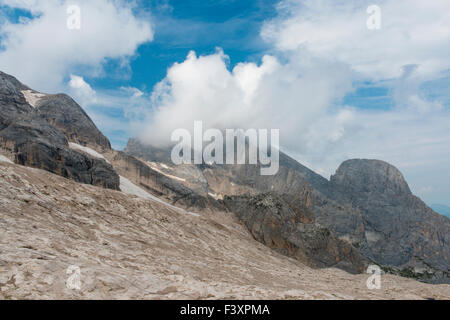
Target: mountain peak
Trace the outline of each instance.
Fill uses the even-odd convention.
[[[79,182],[101,186],[113,189],[119,189],[119,177],[108,163],[72,149],[68,143],[74,143],[84,146],[92,146],[93,149],[109,151],[111,149],[109,141],[97,128],[93,122],[78,104],[68,96],[63,94],[52,95],[42,94],[25,86],[13,76],[0,72],[0,153],[10,159],[14,159],[15,163],[49,171]]]
[[[336,174],[331,177],[331,181],[334,185],[346,188],[346,189],[360,192],[367,192],[399,196],[411,195],[410,189],[402,174],[397,168],[390,164],[380,160],[358,159],[354,159],[343,162],[336,172]]]

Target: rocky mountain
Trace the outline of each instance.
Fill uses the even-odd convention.
[[[50,95],[39,93],[27,87],[11,76],[0,72],[0,153],[10,158],[16,163],[49,171],[82,183],[96,185],[117,190],[119,186],[119,177],[115,172],[111,165],[104,160],[93,157],[70,147],[69,142],[104,150],[110,149],[109,141],[101,133],[79,105],[66,95]]]
[[[315,223],[314,213],[306,206],[305,197],[309,196],[306,181],[312,181],[317,188],[328,188],[328,181],[290,158],[286,154],[281,154],[281,168],[277,176],[261,176],[259,166],[237,165],[233,166],[223,165],[186,165],[174,166],[170,159],[171,148],[157,148],[140,143],[138,139],[130,139],[124,152],[144,161],[152,168],[177,181],[193,191],[207,205],[213,203],[215,209],[232,211],[248,227],[251,232],[254,225],[261,226],[261,234],[255,235],[255,239],[268,245],[274,249],[296,258],[309,266],[320,267],[338,267],[350,272],[361,272],[369,261],[362,256],[347,242],[332,235],[329,228]],[[282,204],[281,211],[267,210],[263,212],[262,207],[250,207],[259,200],[251,198],[265,193],[278,197],[277,202]],[[282,242],[279,235],[282,229],[286,227],[286,223],[293,228],[289,235],[284,233]],[[318,237],[326,236],[319,240],[307,235],[313,230]],[[248,219],[251,211],[255,212],[253,218]],[[272,227],[263,228],[269,221]],[[292,250],[286,249],[293,246]],[[295,242],[298,242],[295,250]]]
[[[111,149],[110,143],[79,105],[69,97],[63,94],[51,95],[37,92],[22,84],[12,76],[0,73],[0,160],[8,159],[17,164],[45,170],[76,182],[124,192],[155,202],[177,212],[214,215],[220,212],[232,213],[254,239],[281,254],[293,258],[310,267],[319,268],[336,267],[352,273],[362,273],[369,264],[378,264],[387,272],[435,283],[450,283],[450,267],[449,250],[450,220],[437,214],[412,194],[404,178],[398,170],[385,162],[374,160],[350,160],[341,165],[331,180],[327,180],[281,152],[279,172],[274,176],[261,176],[259,165],[173,165],[170,159],[170,148],[157,148],[132,138],[123,152]]]
[[[216,199],[200,194],[197,190],[190,188],[190,185],[186,185],[184,181],[170,175],[166,174],[155,165],[146,161],[132,156],[124,152],[113,151],[110,155],[106,155],[109,159],[110,163],[112,163],[115,169],[120,175],[128,178],[135,184],[143,188],[150,193],[171,203],[188,209],[193,208],[197,210],[204,210],[218,208],[220,206]]]
[[[363,213],[366,240],[372,258],[383,265],[411,267],[424,270],[425,276],[430,273],[430,277],[448,278],[450,269],[450,220],[436,213],[417,197],[413,195],[399,170],[385,162],[373,160],[351,160],[343,163],[331,179],[331,184],[342,196],[343,200],[351,204]]]
[[[61,132],[71,142],[79,144],[83,146],[89,146],[102,152],[112,149],[109,140],[104,136],[85,112],[72,98],[64,94],[58,94],[56,95],[47,95],[42,97],[36,105],[37,115],[42,119],[44,119]]]
[[[290,256],[296,257],[309,265],[336,266],[348,265],[343,268],[351,272],[368,263],[380,264],[385,271],[429,282],[450,282],[450,220],[437,214],[412,194],[402,174],[394,167],[382,161],[374,160],[351,160],[342,164],[330,181],[303,166],[285,154],[280,153],[280,171],[274,176],[260,176],[259,166],[243,165],[187,165],[174,167],[167,161],[169,149],[165,156],[160,149],[158,158],[152,157],[151,148],[133,139],[124,151],[153,162],[154,166],[161,165],[166,174],[182,179],[184,184],[196,189],[200,195],[216,198],[239,217],[258,240]],[[310,228],[325,228],[331,232],[331,240],[333,248],[343,248],[334,240],[345,241],[353,250],[334,250],[334,259],[324,259],[318,253],[313,257],[305,253],[299,254],[288,248],[295,241],[301,241],[302,233],[294,230],[301,229],[306,225]],[[270,194],[280,206],[270,209],[256,205],[262,201],[259,197]],[[320,243],[322,249],[326,247],[325,242]],[[322,264],[318,261],[329,261]]]
[[[18,164],[46,170],[81,183],[90,184],[116,190],[120,189],[120,175],[127,177],[135,183],[147,189],[153,194],[175,204],[187,207],[207,208],[217,205],[214,199],[200,196],[193,190],[153,169],[144,162],[122,152],[112,150],[109,140],[98,129],[83,109],[71,98],[64,94],[45,94],[37,92],[27,87],[11,76],[0,72],[0,154]]]
[[[0,299],[156,299],[251,299],[424,299],[450,299],[450,285],[431,285],[392,275],[382,276],[382,290],[369,290],[366,285],[368,274],[353,275],[334,268],[314,269],[258,243],[236,217],[224,211],[202,212],[196,215],[181,211],[149,198],[75,182],[45,171],[3,162],[0,158]],[[75,270],[79,270],[79,279],[75,277]]]

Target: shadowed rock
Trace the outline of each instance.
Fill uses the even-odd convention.
[[[340,268],[351,273],[363,273],[366,263],[355,248],[345,241],[338,239],[326,228],[316,224],[302,222],[308,220],[308,216],[297,210],[295,211],[280,197],[274,194],[261,194],[254,197],[245,196],[225,197],[224,202],[247,227],[256,240],[283,254],[297,259],[310,266],[319,268],[330,267]]]
[[[3,153],[13,156],[16,163],[45,170],[79,182],[117,190],[119,186],[119,177],[115,172],[112,166],[105,161],[78,152],[69,148],[68,141],[89,145],[100,148],[110,148],[108,140],[98,130],[89,118],[73,100],[63,95],[51,96],[47,95],[33,105],[25,98],[25,91],[31,90],[11,76],[0,72],[0,148]],[[43,98],[44,109],[40,110],[40,103]]]
[[[439,282],[449,282],[450,258],[450,220],[436,213],[417,197],[412,194],[403,176],[397,168],[385,162],[376,160],[350,160],[343,163],[331,179],[331,186],[340,193],[343,202],[347,202],[361,211],[364,220],[365,236],[371,254],[374,260],[382,264],[412,270],[411,275],[423,280]]]
[[[64,134],[69,141],[77,143],[84,146],[91,146],[95,148],[99,148],[105,150],[110,150],[111,146],[109,141],[98,129],[93,122],[81,107],[71,98],[64,94],[59,94],[57,95],[51,95],[41,98],[37,105],[37,112],[39,117],[46,120]]]

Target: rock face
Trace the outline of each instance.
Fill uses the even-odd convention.
[[[283,208],[291,208],[297,215],[304,227],[322,226],[331,232],[330,243],[337,239],[354,247],[365,260],[381,265],[386,271],[433,283],[450,283],[450,220],[437,214],[411,193],[408,185],[399,170],[384,162],[375,160],[351,160],[344,163],[330,181],[313,172],[285,154],[280,152],[280,170],[275,176],[261,176],[259,166],[251,165],[213,165],[189,166],[171,167],[166,173],[184,178],[183,184],[198,191],[200,195],[212,195],[217,199],[226,199],[223,203],[244,222],[251,232],[254,225],[265,225],[254,235],[256,239],[293,256],[286,248],[289,244],[287,233],[280,243],[280,230],[286,228],[284,220],[278,220],[278,213],[251,207],[253,202],[258,201],[260,194],[271,194],[277,197]],[[126,150],[135,156],[169,165],[169,151],[161,152],[156,159],[152,154],[151,149],[134,139]],[[347,255],[339,255],[338,251],[333,251],[335,260],[346,260],[347,265],[354,265],[354,260]],[[302,261],[314,266],[317,256],[305,254]],[[300,242],[305,252],[308,252],[308,244]],[[333,265],[330,260],[322,265]],[[242,199],[243,194],[249,197]],[[340,246],[334,242],[335,248]]]
[[[143,188],[150,193],[166,200],[172,204],[187,208],[195,208],[199,210],[203,210],[209,208],[221,208],[219,203],[214,199],[189,188],[179,181],[166,175],[161,171],[155,168],[138,159],[123,152],[115,152],[113,157],[110,158],[115,170],[121,175],[127,177],[137,185]]]
[[[336,238],[329,229],[313,223],[303,223],[310,218],[301,212],[290,207],[282,198],[275,194],[261,194],[255,197],[243,196],[225,197],[224,202],[247,227],[255,239],[269,247],[287,256],[293,257],[310,266],[318,268],[333,267],[339,268],[352,273],[362,273],[367,264],[354,247],[347,242]]]
[[[316,189],[307,184],[309,180],[318,188],[324,189],[329,187],[329,182],[284,154],[281,154],[280,170],[276,176],[260,176],[260,167],[247,165],[192,165],[172,166],[170,159],[170,148],[158,150],[155,156],[154,147],[141,144],[137,139],[131,139],[125,151],[138,158],[149,162],[154,166],[159,165],[159,170],[169,176],[181,178],[180,184],[184,185],[199,199],[210,199],[196,202],[202,205],[200,209],[214,205],[215,209],[226,209],[233,212],[247,227],[255,239],[282,253],[295,258],[313,267],[336,267],[352,272],[362,272],[365,261],[349,243],[336,237],[329,228],[316,223],[315,213],[310,209],[312,196]],[[255,204],[273,201],[277,202],[277,206],[271,207],[260,206]],[[329,207],[334,208],[339,206],[330,201]]]
[[[384,265],[395,266],[400,266],[408,269],[419,278],[427,278],[431,281],[436,281],[448,279],[450,270],[450,220],[436,213],[425,205],[421,200],[413,195],[399,170],[385,162],[374,160],[351,160],[343,163],[331,179],[331,184],[342,196],[343,200],[362,211],[365,229],[365,235],[371,256],[374,260]]]
[[[338,169],[335,175],[331,176],[331,182],[337,189],[344,190],[346,194],[351,197],[353,195],[357,197],[364,195],[368,198],[375,198],[385,201],[402,203],[404,200],[412,195],[408,185],[400,171],[391,165],[385,162],[377,160],[361,160],[355,159],[344,162]]]
[[[69,148],[68,141],[86,145],[90,145],[99,149],[110,148],[108,140],[101,134],[89,118],[73,100],[64,95],[57,95],[53,96],[40,94],[30,89],[11,76],[0,72],[0,152],[5,154],[19,164],[46,170],[78,182],[100,186],[112,189],[119,189],[119,177],[110,164],[103,160],[92,157]],[[41,111],[41,102],[43,107]]]
[[[81,107],[71,98],[64,94],[46,96],[39,100],[36,107],[37,111],[39,117],[46,120],[53,126],[59,130],[70,141],[85,146],[90,146],[96,149],[100,148],[102,150],[110,150],[111,146],[109,141],[98,129],[93,122]]]

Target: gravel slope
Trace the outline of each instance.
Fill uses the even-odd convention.
[[[431,285],[393,276],[382,276],[382,290],[367,290],[366,284],[367,275],[351,275],[336,269],[312,269],[295,260],[280,255],[254,240],[233,215],[221,212],[203,213],[197,216],[183,214],[161,203],[87,185],[82,185],[41,170],[0,162],[0,299],[247,299],[450,299],[450,285]],[[69,266],[79,266],[81,273],[81,290],[68,289],[66,283],[71,274],[66,272]]]

